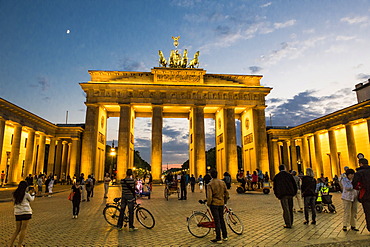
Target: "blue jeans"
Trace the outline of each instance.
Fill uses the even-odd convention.
[[[227,238],[227,232],[225,223],[223,215],[224,207],[225,206],[222,206],[210,205],[211,212],[215,222],[216,238],[217,240],[221,240],[221,231],[222,233],[223,238]]]
[[[119,217],[117,225],[118,228],[122,228],[123,224],[124,214],[126,208],[126,204],[128,206],[129,228],[134,228],[133,221],[134,223],[134,210],[135,198],[133,195],[129,195],[123,194],[121,200],[121,208]]]
[[[304,208],[305,220],[308,221],[309,221],[309,207],[311,208],[312,214],[312,221],[315,221],[316,217],[316,211],[315,206],[316,196],[305,196],[304,199]]]

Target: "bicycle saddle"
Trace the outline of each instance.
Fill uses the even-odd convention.
[[[201,204],[206,204],[207,200],[199,200],[198,202]]]

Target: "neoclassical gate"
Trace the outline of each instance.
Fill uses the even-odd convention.
[[[238,170],[235,119],[240,119],[243,155],[243,166],[245,170],[252,170],[258,167],[264,171],[268,171],[269,166],[265,125],[265,97],[271,89],[260,85],[261,76],[221,74],[206,74],[206,70],[194,68],[177,68],[155,67],[149,72],[105,71],[89,71],[91,81],[80,84],[86,95],[86,126],[83,138],[82,148],[81,171],[87,174],[94,173],[100,180],[103,176],[106,138],[106,122],[108,117],[119,117],[119,127],[117,163],[118,179],[122,178],[127,168],[133,168],[134,146],[134,123],[136,117],[152,117],[151,164],[153,179],[159,181],[162,171],[162,130],[163,118],[187,118],[189,122],[189,153],[190,173],[196,176],[206,173],[205,148],[205,133],[204,118],[215,118],[215,132],[217,156],[217,169],[221,175],[227,170],[234,179]]]

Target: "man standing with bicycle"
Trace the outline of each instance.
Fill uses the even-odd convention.
[[[228,240],[226,227],[223,215],[224,206],[229,198],[229,194],[225,182],[217,178],[218,172],[214,169],[210,171],[212,179],[207,186],[207,205],[210,207],[212,215],[214,219],[215,223],[216,235],[216,239],[211,240],[212,243],[222,243],[221,236],[222,231],[223,242]]]
[[[133,178],[133,173],[132,169],[128,169],[126,173],[126,178],[121,180],[122,192],[121,204],[121,208],[120,215],[118,221],[117,226],[119,230],[122,230],[123,224],[124,210],[125,212],[126,205],[128,206],[129,216],[129,230],[130,232],[138,230],[138,228],[135,228],[133,224],[134,220],[134,216],[135,196],[135,190],[136,182]]]

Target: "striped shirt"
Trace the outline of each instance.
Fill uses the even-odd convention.
[[[126,179],[122,179],[121,182],[122,190],[122,194],[129,195],[133,195],[133,192],[131,191],[135,191],[135,180],[132,178],[124,178]],[[126,182],[126,183],[124,182],[125,180]],[[129,187],[130,185],[131,189]]]

